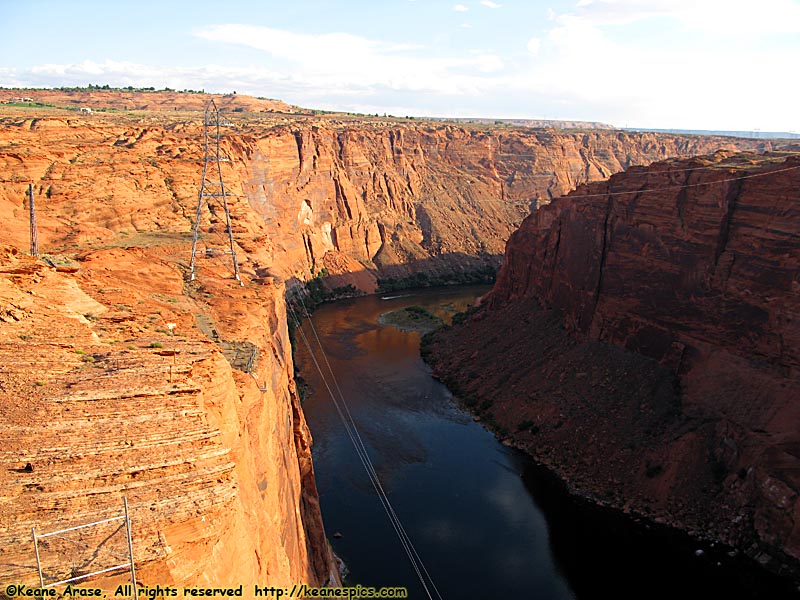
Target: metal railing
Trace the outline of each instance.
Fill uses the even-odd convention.
[[[35,525],[32,529],[32,534],[37,563],[37,567],[41,589],[49,588],[60,585],[68,584],[91,577],[126,568],[130,569],[132,589],[132,597],[136,600],[138,596],[136,580],[131,529],[131,523],[129,514],[127,498],[123,497],[124,513],[121,515],[47,533],[37,533]],[[49,583],[45,583],[45,577],[40,556],[39,541],[49,538],[59,538],[66,534],[117,521],[123,521],[126,535],[128,554],[128,560],[120,564],[98,570]]]

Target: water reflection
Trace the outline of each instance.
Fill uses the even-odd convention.
[[[672,533],[647,529],[611,513],[593,508],[567,495],[560,483],[520,453],[505,447],[454,403],[448,390],[432,378],[419,356],[419,334],[377,324],[379,314],[413,304],[423,305],[445,319],[487,290],[482,287],[426,291],[386,301],[369,297],[321,307],[313,316],[314,325],[369,454],[397,513],[445,599],[532,598],[539,600],[591,599],[770,598],[796,597],[790,584],[766,580],[719,550],[707,547],[702,561],[694,555],[696,544]],[[350,584],[408,587],[411,599],[425,596],[343,427],[305,346],[297,349],[297,363],[314,392],[303,405],[314,439],[314,461],[325,526],[335,549],[351,568]],[[315,337],[307,322],[302,325],[310,341]]]
[[[444,597],[465,599],[509,596],[565,599],[573,596],[556,568],[548,546],[547,523],[533,501],[505,448],[454,404],[446,388],[431,378],[429,370],[419,357],[419,334],[377,324],[379,314],[416,303],[447,319],[488,289],[486,287],[430,291],[385,301],[372,297],[320,308],[312,319],[369,454],[399,516]],[[323,382],[315,372],[306,348],[298,348],[297,359],[302,373],[315,392],[303,405],[314,436],[314,459],[325,522],[335,547],[351,568],[353,582],[372,585],[408,585],[412,597],[424,597],[414,574],[386,518],[331,403]],[[305,322],[307,336],[313,340],[313,333]]]

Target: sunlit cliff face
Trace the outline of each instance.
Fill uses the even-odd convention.
[[[394,119],[364,119],[336,116],[317,117],[254,111],[280,110],[281,106],[262,107],[240,95],[218,99],[226,126],[221,128],[222,169],[237,242],[252,261],[242,266],[262,277],[267,271],[284,279],[305,279],[323,272],[329,275],[355,274],[331,281],[332,286],[349,283],[370,292],[379,278],[402,278],[421,271],[446,280],[486,266],[497,268],[508,237],[530,210],[586,181],[600,180],[629,166],[664,158],[712,152],[719,148],[754,147],[755,141],[607,131],[572,132],[504,127],[461,126]],[[40,115],[11,108],[0,136],[6,142],[0,157],[7,175],[0,189],[0,200],[8,211],[19,210],[28,181],[40,197],[38,216],[41,240],[59,248],[80,248],[108,243],[134,245],[153,242],[132,237],[146,233],[172,236],[179,247],[192,227],[203,158],[202,122],[196,105],[179,105],[182,96],[194,101],[198,95],[176,93],[165,111],[80,114],[54,110]],[[216,206],[216,216],[203,213],[206,244],[224,247],[221,208]],[[22,248],[27,246],[25,227],[5,233]],[[157,94],[139,94],[149,107],[160,107]]]

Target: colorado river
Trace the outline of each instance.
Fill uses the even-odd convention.
[[[448,320],[453,311],[465,308],[486,287],[463,287],[391,294],[392,300],[373,296],[321,306],[313,315],[313,324],[369,454],[388,496],[444,599],[534,598],[540,600],[605,598],[780,597],[778,588],[768,593],[758,578],[713,547],[702,547],[666,532],[658,532],[570,498],[553,478],[520,453],[502,445],[454,401],[449,391],[430,376],[430,370],[419,357],[419,334],[377,323],[381,313],[417,304]],[[348,585],[408,586],[410,599],[426,597],[357,455],[304,344],[298,335],[296,362],[311,392],[303,407],[314,438],[314,464],[327,535],[350,571]],[[317,343],[307,319],[301,327],[311,342]],[[318,361],[325,364],[318,347],[312,346]]]

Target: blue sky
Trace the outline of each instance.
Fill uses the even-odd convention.
[[[218,1],[0,0],[0,86],[129,85],[232,91],[280,99],[306,107],[401,115],[572,119],[602,121],[619,126],[743,130],[800,131],[797,66],[800,62],[800,0],[491,0],[273,1],[240,0]]]

